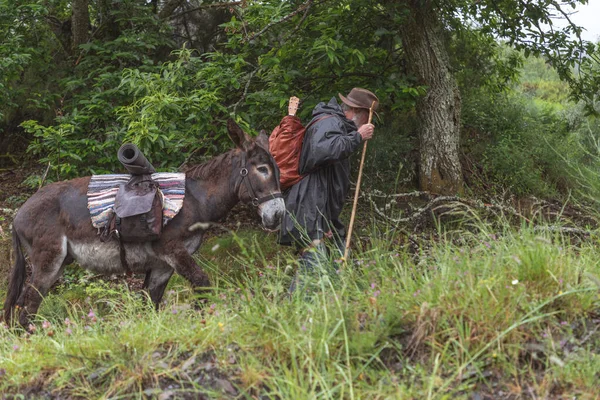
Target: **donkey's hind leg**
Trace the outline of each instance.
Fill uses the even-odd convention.
[[[144,288],[148,293],[156,309],[158,310],[160,302],[164,294],[165,289],[174,271],[174,270],[165,263],[161,263],[162,266],[153,268],[147,271],[144,283]]]
[[[29,317],[37,312],[44,296],[60,276],[62,272],[67,254],[67,240],[65,236],[60,236],[51,242],[45,242],[42,250],[39,245],[36,247],[31,246],[29,253],[32,266],[32,271],[31,282],[27,284],[17,304],[22,308],[19,318],[19,322],[23,327],[27,328],[29,321]]]

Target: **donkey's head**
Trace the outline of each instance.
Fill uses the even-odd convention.
[[[272,230],[277,229],[285,212],[285,205],[281,195],[279,183],[279,170],[268,150],[268,138],[263,130],[255,140],[246,134],[231,118],[227,124],[230,137],[241,151],[241,154],[235,188],[238,198],[245,203],[251,203],[258,207],[258,212],[262,219],[263,226],[267,229]]]

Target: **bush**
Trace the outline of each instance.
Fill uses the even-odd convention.
[[[385,124],[376,123],[374,138],[368,142],[367,152],[365,156],[364,175],[362,182],[365,188],[375,188],[387,192],[411,191],[418,187],[417,167],[418,159],[417,121],[413,113],[398,113],[392,120]],[[362,151],[362,147],[353,154],[351,165],[353,169],[353,177],[357,177]]]
[[[569,177],[569,163],[580,163],[584,153],[575,145],[578,141],[578,134],[570,129],[567,119],[555,112],[554,108],[532,102],[525,96],[519,93],[491,95],[479,92],[472,95],[464,100],[463,111],[463,151],[481,168],[482,176],[471,183],[476,188],[487,188],[498,185],[500,189],[509,190],[516,195],[559,196],[567,193],[574,188],[575,184]]]
[[[58,117],[54,126],[43,126],[35,121],[26,121],[20,125],[34,138],[27,151],[41,157],[40,162],[49,168],[48,180],[71,178],[82,174],[115,172],[123,170],[117,161],[117,150],[123,142],[135,142],[156,168],[174,170],[185,161],[185,155],[204,145],[205,154],[214,155],[230,145],[224,122],[229,113],[222,104],[227,86],[222,84],[223,78],[231,82],[236,82],[236,56],[223,56],[216,62],[208,62],[198,57],[192,57],[192,52],[186,49],[172,53],[175,59],[150,69],[131,68],[123,70],[112,84],[114,88],[109,91],[119,99],[118,103],[106,103],[106,94],[93,97],[79,110],[75,109],[66,115]],[[92,129],[87,135],[81,133],[87,129]]]

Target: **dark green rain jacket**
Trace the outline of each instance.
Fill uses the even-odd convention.
[[[296,243],[301,246],[307,246],[312,240],[324,238],[325,233],[331,231],[340,238],[345,238],[345,227],[338,218],[350,187],[350,166],[348,158],[361,144],[361,137],[354,122],[347,119],[336,99],[332,98],[328,103],[321,102],[313,109],[313,121],[320,120],[310,124],[303,141],[299,165],[299,173],[306,176],[283,194],[287,211],[282,223],[279,240],[282,245]]]

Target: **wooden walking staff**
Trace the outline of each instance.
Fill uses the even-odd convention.
[[[348,229],[343,260],[346,261],[349,253],[352,232],[354,223],[358,200],[359,193],[361,182],[364,163],[368,140],[365,140],[363,148],[356,187],[351,217]],[[373,109],[375,105],[375,101],[373,101],[369,111],[368,125],[372,120],[373,113]]]

